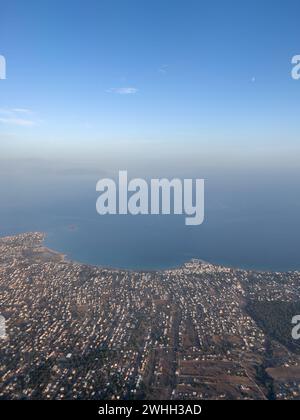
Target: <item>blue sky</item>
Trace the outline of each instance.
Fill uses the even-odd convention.
[[[285,166],[297,165],[299,154],[300,81],[291,79],[291,57],[300,53],[299,26],[300,4],[297,0],[280,1],[276,0],[252,1],[150,0],[29,0],[0,0],[0,53],[7,59],[7,80],[0,82],[0,145],[2,158],[34,157],[38,158],[93,159],[104,155],[109,160],[118,153],[120,166],[124,157],[130,156],[134,159],[156,158],[192,160],[220,165],[225,163],[250,162],[270,163],[274,167],[283,160]]]

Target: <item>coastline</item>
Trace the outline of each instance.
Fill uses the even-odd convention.
[[[198,257],[193,257],[178,265],[166,268],[156,269],[140,269],[126,268],[120,267],[101,264],[95,264],[84,262],[74,259],[66,254],[49,247],[45,246],[48,251],[53,254],[62,257],[62,262],[66,262],[72,263],[99,268],[112,271],[119,271],[131,273],[165,273],[169,271],[173,271],[185,268],[185,264],[186,265],[192,262],[196,262],[200,264],[209,265],[218,268],[228,269],[236,271],[252,272],[259,273],[271,273],[275,274],[277,273],[281,274],[288,273],[296,273],[300,272],[300,269],[290,270],[276,270],[257,268],[250,268],[234,266],[213,262],[208,261]],[[44,236],[43,243],[45,243],[47,237],[47,233],[43,233]]]
[[[204,265],[226,270],[230,270],[242,272],[268,274],[275,274],[300,273],[300,269],[284,270],[277,270],[258,268],[252,268],[239,266],[235,266],[228,264],[223,264],[216,262],[211,262],[198,257],[193,257],[188,259],[177,265],[174,265],[170,267],[153,269],[149,268],[128,268],[102,264],[97,264],[81,261],[76,259],[64,252],[57,250],[50,246],[45,244],[48,234],[45,232],[38,232],[26,232],[1,236],[0,235],[0,240],[16,238],[19,236],[34,235],[39,235],[38,243],[32,248],[39,249],[39,253],[45,256],[49,255],[57,259],[57,262],[62,263],[70,263],[79,265],[107,270],[115,272],[140,273],[148,274],[155,273],[161,274],[178,270],[186,269],[188,264],[195,263],[199,265]]]
[[[56,257],[58,257],[62,260],[59,262],[68,262],[67,255],[55,250],[50,248],[46,246],[43,246],[40,248],[42,252],[47,253],[48,253],[55,256]]]

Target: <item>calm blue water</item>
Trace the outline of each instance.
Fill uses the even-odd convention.
[[[300,269],[300,188],[297,181],[299,177],[289,176],[275,178],[271,175],[254,179],[247,174],[227,176],[219,175],[206,179],[206,219],[204,224],[198,227],[186,227],[182,216],[98,216],[95,207],[97,195],[95,188],[97,177],[77,176],[18,177],[1,175],[0,184],[1,201],[0,208],[0,236],[29,231],[43,231],[47,233],[46,245],[66,254],[69,258],[82,262],[99,265],[137,269],[158,269],[178,266],[193,257],[234,267],[277,270],[282,271]]]

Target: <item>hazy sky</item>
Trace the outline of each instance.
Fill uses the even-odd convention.
[[[286,166],[298,165],[300,155],[299,149],[300,82],[291,78],[292,56],[300,53],[299,28],[300,4],[298,0],[277,1],[271,0],[240,1],[164,0],[63,0],[0,0],[0,53],[7,59],[7,80],[0,80],[0,158],[55,158],[81,160],[113,159],[117,154],[120,165],[131,155],[132,160],[157,158],[210,163],[217,166],[228,162],[235,164],[248,162],[275,165],[280,162]]]

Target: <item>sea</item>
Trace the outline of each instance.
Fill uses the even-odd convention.
[[[215,175],[205,180],[205,222],[199,226],[185,226],[184,216],[165,215],[151,216],[109,215],[101,216],[96,213],[96,202],[98,195],[96,188],[97,176],[67,173],[61,174],[49,174],[40,177],[35,174],[1,174],[0,183],[0,236],[6,236],[25,232],[40,231],[46,233],[46,245],[66,255],[68,259],[94,265],[135,270],[157,270],[177,267],[193,258],[198,258],[212,263],[224,265],[229,267],[259,270],[282,271],[300,270],[300,193],[299,178],[292,173],[274,175],[264,172],[264,176],[244,172],[238,176],[233,173]]]

